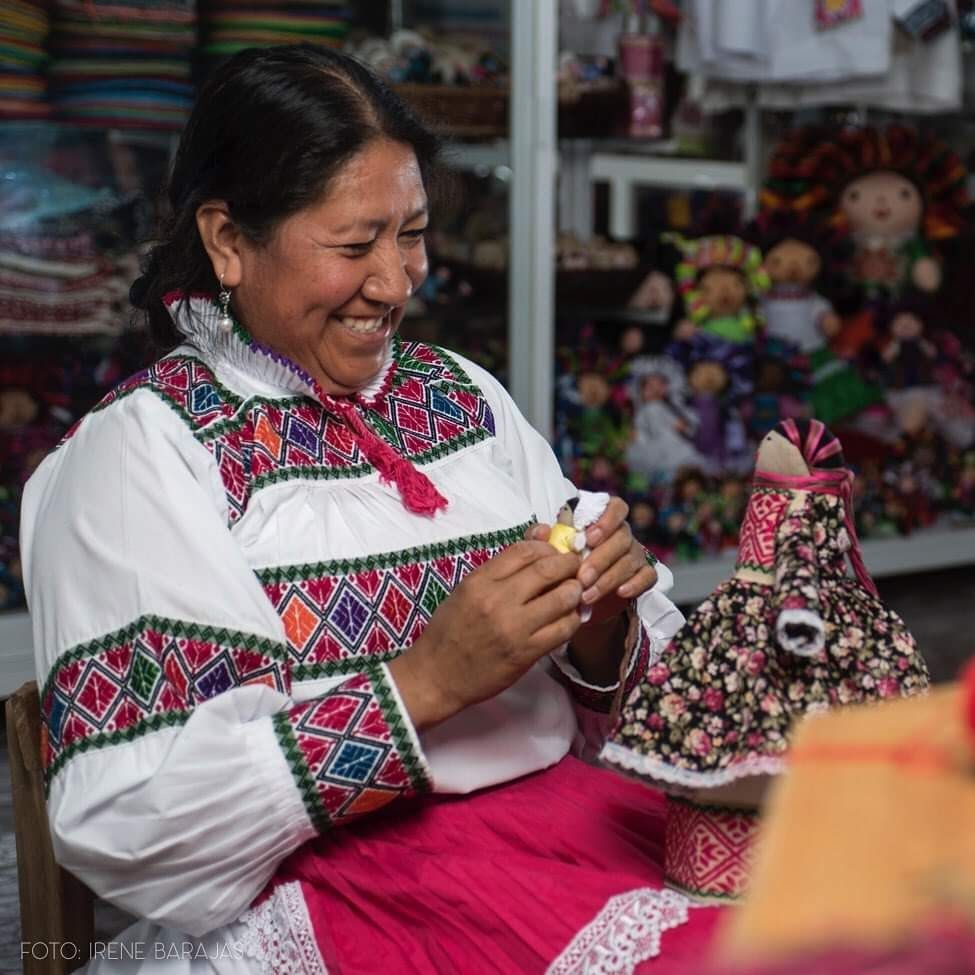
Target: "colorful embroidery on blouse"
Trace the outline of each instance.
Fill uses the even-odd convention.
[[[364,661],[390,660],[416,640],[439,605],[467,574],[507,546],[523,538],[531,521],[507,530],[462,538],[443,543],[362,558],[267,569],[256,573],[268,596],[283,621],[293,661],[292,676],[297,681],[360,671]]]
[[[41,693],[43,766],[48,783],[70,758],[78,753],[127,741],[163,727],[184,723],[195,705],[233,687],[249,684],[263,684],[289,694],[291,685],[287,665],[287,650],[282,644],[242,632],[145,615],[128,626],[63,654],[54,665]]]
[[[342,419],[311,398],[272,399],[257,396],[243,400],[221,385],[203,361],[189,356],[172,356],[161,360],[117,386],[92,412],[102,410],[137,390],[148,389],[170,406],[214,457],[223,479],[231,524],[242,517],[252,496],[266,485],[307,478],[318,480],[365,477],[374,470],[362,455],[351,430]],[[387,389],[373,403],[357,405],[363,419],[380,437],[415,464],[428,463],[494,435],[495,425],[491,408],[467,376],[446,352],[422,344],[395,342],[395,371]],[[77,425],[64,438],[72,436]]]
[[[429,776],[416,749],[383,668],[377,667],[349,678],[322,698],[304,702],[274,717],[275,730],[311,820],[320,831],[378,809],[399,796],[430,790]]]

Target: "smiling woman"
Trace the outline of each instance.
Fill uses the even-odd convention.
[[[660,590],[671,577],[633,541],[619,498],[586,530],[586,558],[547,545],[548,522],[576,489],[563,478],[552,451],[493,377],[456,354],[396,337],[405,302],[426,276],[427,185],[438,143],[381,82],[354,60],[328,50],[299,46],[241,52],[207,83],[182,138],[169,187],[170,216],[132,293],[165,355],[111,393],[40,466],[23,495],[23,550],[44,719],[49,812],[57,857],[100,896],[144,919],[122,936],[130,947],[93,960],[90,971],[386,973],[600,971],[603,958],[625,973],[661,952],[693,971],[715,916],[662,889],[660,797],[583,761],[603,744],[613,704],[639,682],[683,618]]]

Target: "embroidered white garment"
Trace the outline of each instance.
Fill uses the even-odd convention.
[[[450,505],[432,518],[416,515],[360,456],[347,427],[320,404],[298,371],[238,334],[219,330],[215,305],[195,298],[178,319],[190,342],[95,409],[38,469],[25,490],[22,519],[24,568],[47,737],[48,808],[57,858],[100,896],[145,920],[126,934],[148,944],[231,945],[241,941],[239,920],[285,856],[321,830],[413,791],[469,792],[551,766],[584,740],[596,746],[608,719],[584,703],[616,688],[590,688],[559,654],[560,683],[546,660],[508,690],[418,737],[384,663],[408,644],[459,578],[522,534],[531,520],[546,521],[575,490],[563,477],[548,443],[529,426],[499,383],[473,363],[422,346],[403,348],[355,407],[430,479]],[[261,966],[247,954],[155,957],[136,960],[95,959],[91,972],[253,972]],[[659,585],[635,604],[646,649],[654,658],[684,620],[661,590],[671,577],[661,565]]]

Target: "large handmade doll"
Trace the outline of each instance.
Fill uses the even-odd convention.
[[[803,128],[789,135],[777,148],[770,163],[770,179],[762,194],[762,207],[789,205],[797,211],[816,213],[849,233],[854,248],[849,275],[866,305],[857,316],[849,316],[840,335],[833,341],[834,350],[853,355],[872,337],[876,303],[884,305],[909,288],[934,293],[941,285],[942,269],[933,247],[941,240],[957,235],[963,224],[962,213],[967,201],[965,168],[957,155],[941,142],[902,125],[892,125],[884,130]]]
[[[601,755],[605,762],[671,793],[664,864],[671,884],[702,898],[737,897],[746,886],[749,842],[757,827],[757,812],[768,777],[783,771],[792,724],[803,714],[842,705],[917,693],[928,685],[928,670],[902,620],[882,603],[862,561],[850,510],[853,474],[845,467],[840,443],[819,421],[783,420],[759,445],[751,497],[744,517],[735,572],[692,613],[638,688],[623,702],[616,726]],[[847,575],[846,558],[853,564],[854,576]]]

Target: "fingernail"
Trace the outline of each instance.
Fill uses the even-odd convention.
[[[590,529],[587,533],[587,541],[590,548],[596,547],[603,539],[603,533],[601,529],[596,528],[594,529]]]
[[[580,571],[579,579],[583,586],[590,587],[596,580],[598,576],[596,570],[591,567],[585,567]]]
[[[582,601],[587,604],[594,603],[599,597],[599,591],[597,587],[593,587],[584,591],[582,597]]]

